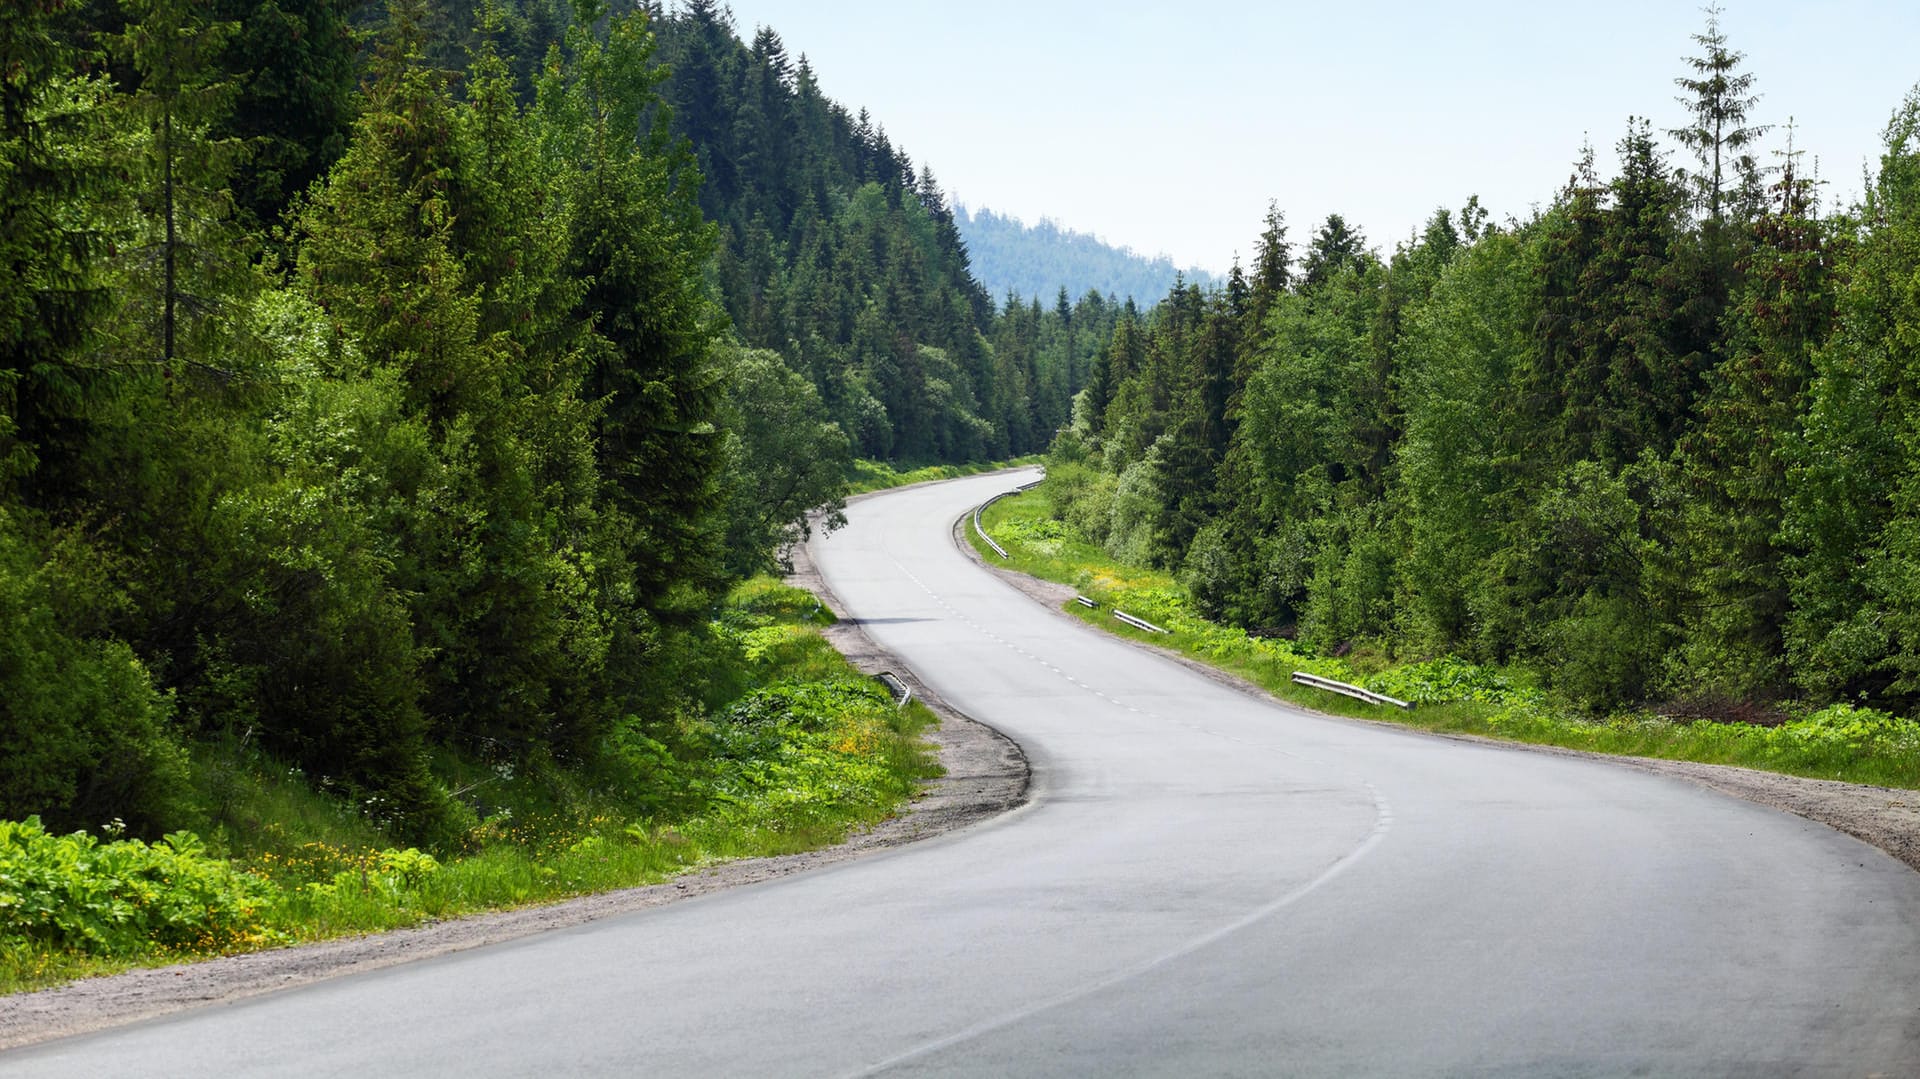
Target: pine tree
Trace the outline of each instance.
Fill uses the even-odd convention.
[[[1368,250],[1363,235],[1345,222],[1343,217],[1336,213],[1329,216],[1314,236],[1301,265],[1301,287],[1303,291],[1315,289],[1346,269],[1360,269],[1364,264]]]
[[[234,140],[248,147],[247,167],[231,176],[235,202],[253,227],[264,231],[276,225],[290,202],[309,187],[344,151],[353,116],[359,70],[355,37],[349,19],[361,0],[214,0],[210,17],[236,25],[218,62],[233,90],[225,115],[212,131],[213,138]]]
[[[1697,204],[1705,209],[1706,219],[1717,225],[1722,221],[1727,175],[1744,162],[1750,166],[1752,158],[1743,152],[1769,129],[1765,125],[1749,125],[1748,116],[1761,97],[1753,91],[1755,75],[1738,70],[1745,54],[1731,50],[1719,24],[1723,9],[1715,2],[1704,8],[1708,23],[1704,32],[1692,36],[1704,54],[1686,58],[1695,76],[1676,78],[1674,83],[1687,92],[1675,99],[1693,114],[1692,126],[1668,130],[1670,135],[1695,154],[1700,169],[1688,178],[1694,187]]]
[[[1920,593],[1911,582],[1920,552],[1920,504],[1914,479],[1920,472],[1920,390],[1911,364],[1913,327],[1920,324],[1920,302],[1910,285],[1920,271],[1920,94],[1910,94],[1888,127],[1881,165],[1861,209],[1860,236],[1841,265],[1833,335],[1813,354],[1813,378],[1799,445],[1789,449],[1789,491],[1779,543],[1790,552],[1785,564],[1793,603],[1787,629],[1788,650],[1796,681],[1812,691],[1903,705],[1920,698]]]
[[[598,5],[585,4],[567,42],[573,63],[563,71],[550,67],[539,88],[539,122],[543,151],[555,164],[570,166],[565,196],[572,230],[567,273],[588,283],[575,312],[593,328],[586,345],[586,395],[598,403],[597,463],[611,505],[628,520],[634,603],[650,617],[685,623],[696,619],[723,577],[717,490],[725,448],[714,421],[721,403],[723,370],[714,358],[719,315],[705,294],[700,268],[710,255],[714,232],[702,219],[689,150],[672,136],[655,94],[663,75],[650,61],[654,44],[642,15],[602,21]]]
[[[1746,287],[1729,315],[1728,353],[1710,377],[1700,424],[1685,437],[1680,448],[1689,488],[1680,589],[1686,590],[1684,672],[1678,678],[1731,697],[1787,692],[1784,633],[1791,600],[1778,537],[1789,490],[1788,460],[1798,435],[1813,369],[1813,353],[1833,330],[1836,235],[1831,222],[1820,219],[1812,182],[1799,175],[1797,160],[1789,150],[1768,213],[1753,221],[1754,241],[1744,269]]]
[[[245,236],[232,222],[232,198],[226,183],[246,150],[237,139],[216,134],[228,118],[235,93],[218,63],[239,27],[234,23],[207,20],[197,5],[181,0],[127,0],[125,7],[131,20],[121,41],[139,77],[137,89],[127,98],[131,109],[147,129],[146,152],[148,194],[140,200],[151,239],[135,249],[137,263],[131,275],[151,302],[132,306],[151,310],[157,357],[169,379],[190,350],[196,363],[207,364],[206,348],[187,350],[180,337],[241,291],[247,251]]]
[[[1285,216],[1276,203],[1270,201],[1263,225],[1263,230],[1255,248],[1255,261],[1249,284],[1249,329],[1257,332],[1264,324],[1268,313],[1277,298],[1288,290],[1291,284],[1292,259],[1291,246],[1288,242]]]
[[[32,4],[0,20],[0,183],[0,494],[26,486],[37,500],[59,497],[65,485],[61,470],[84,446],[86,406],[109,376],[79,359],[109,300],[102,268],[116,230],[105,212],[120,198],[112,135],[106,125],[106,80],[75,75],[81,61],[64,34],[65,4]]]

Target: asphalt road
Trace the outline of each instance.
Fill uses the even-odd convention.
[[[1034,802],[991,823],[876,857],[608,921],[0,1056],[0,1075],[1033,1075],[1920,1076],[1920,876],[1873,848],[1805,820],[1612,765],[1443,740],[1327,718],[1262,703],[1038,607],[953,550],[947,526],[962,510],[1015,482],[1001,475],[901,491],[854,505],[849,528],[815,545],[815,559],[851,613],[952,703],[1020,740],[1036,768]]]

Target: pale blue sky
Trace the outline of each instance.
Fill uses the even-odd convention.
[[[1330,212],[1342,213],[1381,248],[1408,237],[1440,205],[1457,206],[1476,193],[1497,218],[1524,216],[1564,184],[1584,139],[1591,137],[1607,175],[1629,115],[1649,116],[1658,131],[1685,122],[1674,84],[1705,20],[1697,3],[1626,0],[1576,6],[1495,0],[1434,4],[1389,2],[1152,4],[988,0],[932,5],[875,0],[733,0],[732,11],[743,38],[761,23],[775,27],[793,54],[807,53],[826,93],[852,108],[867,107],[917,163],[930,164],[951,197],[1034,221],[1043,215],[1116,243],[1217,271],[1250,252],[1269,198],[1279,202],[1298,241]],[[1818,157],[1830,200],[1853,200],[1889,116],[1920,77],[1920,4],[1912,0],[1726,0],[1721,24],[1763,93],[1756,120],[1783,125],[1792,116],[1798,146]],[[1784,144],[1784,125],[1769,133],[1768,150]]]

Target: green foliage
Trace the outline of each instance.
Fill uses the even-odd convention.
[[[863,458],[855,459],[849,467],[846,494],[851,495],[869,493],[908,485],[981,474],[1036,463],[1037,458],[1029,456],[1005,460],[964,464],[940,464],[902,470],[886,462]]]
[[[654,23],[667,73],[658,90],[671,109],[671,132],[686,139],[702,176],[698,206],[719,228],[710,277],[743,345],[779,352],[787,365],[811,381],[830,419],[846,433],[859,456],[897,461],[958,463],[1027,454],[1043,449],[1055,429],[1070,420],[1073,397],[1086,383],[1118,308],[1099,287],[1042,311],[1039,299],[1020,298],[995,317],[993,295],[976,280],[958,220],[930,169],[916,168],[871,115],[825,98],[806,59],[794,60],[773,28],[763,27],[743,42],[723,6],[697,3],[665,13]]]
[[[1510,676],[1495,668],[1466,662],[1456,657],[1446,656],[1437,659],[1400,665],[1375,674],[1363,680],[1366,688],[1418,705],[1470,702],[1482,704],[1508,704],[1539,707],[1546,703],[1538,691],[1518,686]]]
[[[0,494],[24,490],[38,501],[56,500],[63,488],[60,472],[84,447],[88,414],[103,395],[103,374],[78,358],[109,298],[102,266],[119,230],[108,215],[125,194],[116,183],[115,132],[108,122],[109,83],[102,77],[81,75],[81,56],[63,40],[63,4],[44,3],[13,11],[0,24],[0,212],[0,266],[6,267],[6,284],[0,291]]]
[[[1453,262],[1435,285],[1431,299],[1408,315],[1402,383],[1406,408],[1405,431],[1394,452],[1399,481],[1393,492],[1397,512],[1408,532],[1403,555],[1398,562],[1399,593],[1409,607],[1406,630],[1413,641],[1438,646],[1473,640],[1480,600],[1474,587],[1478,571],[1499,547],[1500,534],[1489,522],[1509,511],[1520,436],[1509,386],[1526,358],[1527,339],[1538,308],[1529,247],[1510,233],[1489,234]]]
[[[1746,122],[1754,87],[1710,13],[1683,89],[1695,123],[1674,133],[1700,165],[1677,179],[1648,122],[1630,120],[1610,179],[1587,150],[1559,197],[1533,217],[1492,227],[1477,202],[1435,215],[1423,232],[1382,258],[1337,214],[1316,230],[1297,267],[1277,208],[1267,213],[1253,277],[1237,274],[1211,293],[1176,285],[1144,318],[1120,317],[1099,351],[1052,469],[1051,513],[1121,563],[1174,570],[1200,612],[1322,652],[1461,656],[1475,663],[1523,665],[1541,685],[1593,716],[1665,699],[1758,703],[1800,694],[1909,712],[1920,699],[1920,622],[1911,513],[1911,387],[1898,358],[1911,350],[1915,107],[1910,101],[1891,122],[1878,178],[1850,217],[1824,217],[1791,149],[1771,190],[1754,158],[1762,130]]]
[[[704,644],[726,698],[668,728],[622,723],[592,765],[560,768],[551,761],[489,761],[438,750],[434,772],[456,788],[468,822],[459,842],[442,856],[385,843],[358,803],[314,793],[303,774],[240,738],[200,751],[198,779],[223,859],[185,832],[155,844],[48,836],[35,819],[0,829],[0,988],[12,989],[100,968],[110,959],[151,961],[381,929],[474,911],[650,882],[716,859],[791,852],[837,841],[851,828],[889,817],[940,768],[920,735],[935,719],[917,702],[900,709],[882,686],[855,673],[816,630],[826,616],[814,596],[766,577],[742,583],[718,611]]]
[[[1536,686],[1537,674],[1525,668],[1476,663],[1454,656],[1397,663],[1376,653],[1355,652],[1344,659],[1319,655],[1309,643],[1259,635],[1201,618],[1187,594],[1162,572],[1117,562],[1074,533],[1029,544],[1018,536],[1056,532],[1031,517],[1047,505],[1046,484],[1040,490],[998,501],[983,514],[983,522],[1010,551],[1012,568],[1071,585],[1100,603],[1098,611],[1069,603],[1067,612],[1100,627],[1184,654],[1245,678],[1277,696],[1314,709],[1405,723],[1431,730],[1482,735],[1588,750],[1735,765],[1858,782],[1920,788],[1920,721],[1843,703],[1798,713],[1774,725],[1679,719],[1627,708],[1597,716],[1559,693]],[[1375,706],[1295,685],[1290,679],[1297,670],[1358,684],[1417,705],[1412,711]],[[1114,608],[1138,615],[1171,632],[1160,636],[1124,627],[1109,616]],[[1576,676],[1603,680],[1618,646],[1595,640],[1592,673]]]
[[[1838,293],[1834,333],[1813,356],[1813,380],[1802,424],[1803,444],[1791,454],[1783,538],[1792,554],[1786,558],[1793,604],[1785,631],[1797,681],[1818,692],[1879,697],[1906,704],[1920,691],[1920,591],[1914,579],[1916,526],[1917,424],[1920,414],[1909,364],[1920,325],[1920,296],[1912,287],[1920,260],[1920,96],[1911,96],[1890,123],[1879,177],[1869,196],[1845,285]]]
[[[1791,158],[1774,187],[1772,205],[1753,222],[1755,244],[1746,264],[1746,283],[1729,315],[1727,356],[1709,378],[1702,423],[1683,440],[1679,455],[1689,492],[1680,560],[1689,570],[1674,586],[1687,592],[1680,680],[1696,680],[1726,692],[1780,693],[1788,688],[1784,629],[1791,601],[1784,563],[1789,551],[1779,540],[1789,491],[1789,464],[1813,372],[1813,350],[1831,334],[1835,303],[1832,279],[1844,241],[1838,224],[1817,218],[1812,183],[1798,176]]]
[[[759,576],[743,581],[728,596],[726,610],[727,616],[757,620],[766,619],[772,622],[829,625],[838,620],[812,593],[765,576]]]
[[[18,822],[0,820],[0,939],[28,942],[32,947],[104,957],[155,955],[209,955],[278,943],[284,938],[264,925],[264,916],[274,897],[269,883],[209,855],[193,832],[178,831],[151,845],[134,838],[104,842],[82,831],[60,836],[48,833],[36,816]]]
[[[844,432],[826,418],[824,407],[811,383],[786,367],[775,353],[746,349],[736,355],[724,417],[732,442],[729,501],[728,568],[740,576],[787,562],[787,549],[811,535],[811,516],[817,513],[828,531],[843,524],[845,476],[852,465],[851,446]]]
[[[183,810],[185,759],[170,730],[171,703],[127,644],[99,633],[98,612],[119,600],[103,581],[101,556],[76,535],[56,536],[45,547],[0,508],[0,661],[0,772],[0,815],[18,817],[39,813],[59,827],[92,825],[120,816],[152,835],[175,822]]]
[[[641,608],[682,623],[694,619],[723,580],[719,485],[727,447],[716,426],[726,375],[713,350],[719,333],[718,313],[702,287],[701,268],[714,237],[694,200],[696,177],[684,146],[672,141],[661,114],[650,127],[642,126],[664,74],[651,63],[654,43],[645,18],[637,13],[596,28],[589,17],[568,33],[566,66],[551,66],[540,81],[533,121],[541,150],[562,176],[562,198],[571,226],[566,272],[586,285],[574,315],[594,327],[585,345],[583,397],[597,402],[596,461],[610,507],[624,517],[626,570]]]
[[[304,192],[345,151],[358,83],[357,44],[349,20],[356,5],[350,0],[214,0],[213,17],[236,22],[236,32],[227,40],[220,66],[232,76],[233,91],[224,120],[215,133],[248,147],[248,168],[233,177],[233,196],[238,208],[263,227],[280,220],[292,199]]]

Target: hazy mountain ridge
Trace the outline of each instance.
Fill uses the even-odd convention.
[[[1096,236],[1064,228],[1049,217],[1030,227],[1018,218],[998,214],[985,206],[976,211],[956,202],[953,214],[967,249],[973,275],[1000,304],[1009,292],[1023,299],[1052,300],[1063,286],[1076,299],[1091,289],[1123,300],[1130,297],[1142,305],[1150,305],[1169,292],[1177,276],[1184,272],[1186,280],[1208,287],[1218,279],[1204,270],[1178,268],[1167,255],[1146,256],[1126,247],[1115,247]]]

